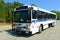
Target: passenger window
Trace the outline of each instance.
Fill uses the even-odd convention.
[[[32,12],[32,18],[35,19],[36,19],[36,15],[37,13],[34,9]]]
[[[41,20],[45,18],[42,16],[44,16],[44,12],[40,11],[37,13],[37,17],[40,21]]]

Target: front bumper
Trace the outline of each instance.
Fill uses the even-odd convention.
[[[17,28],[12,30],[16,31],[14,32],[24,35],[31,35],[33,33],[27,29],[21,28]]]

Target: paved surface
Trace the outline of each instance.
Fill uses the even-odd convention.
[[[32,36],[28,37],[27,37],[16,35],[16,33],[11,30],[11,25],[6,25],[0,26],[0,40],[60,40],[60,21],[58,20],[56,25],[54,26],[56,27],[52,27],[45,30],[40,34],[36,34]]]

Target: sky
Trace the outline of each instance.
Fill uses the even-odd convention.
[[[60,0],[3,0],[6,2],[12,2],[13,4],[14,1],[22,3],[26,5],[30,5],[33,4],[37,5],[37,7],[47,10],[51,11],[52,10],[60,11]]]

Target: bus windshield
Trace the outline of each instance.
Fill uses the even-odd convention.
[[[28,10],[22,10],[20,11],[15,11],[13,14],[13,21],[15,22],[26,23],[30,23],[31,21],[31,13],[28,12]]]

